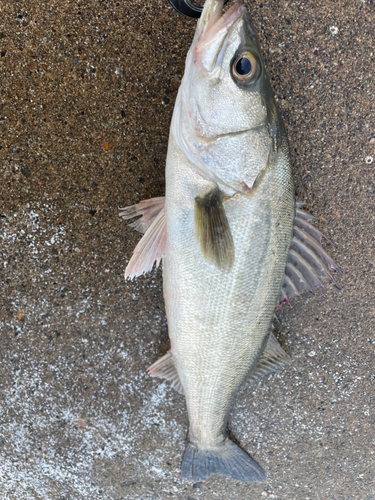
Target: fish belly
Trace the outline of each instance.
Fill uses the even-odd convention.
[[[166,199],[167,241],[163,263],[163,282],[171,349],[186,398],[190,427],[189,440],[201,449],[213,449],[223,443],[228,415],[233,397],[260,356],[267,342],[276,302],[282,281],[291,240],[294,211],[293,187],[288,159],[281,156],[270,166],[269,173],[253,196],[238,194],[223,203],[233,238],[235,259],[231,270],[221,270],[205,258],[196,237],[194,214],[195,197],[207,194],[215,185],[212,181],[202,178],[177,147],[171,135],[168,153],[166,175]]]

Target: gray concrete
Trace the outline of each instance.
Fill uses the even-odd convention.
[[[374,190],[375,184],[374,65],[374,6],[372,0],[286,2],[252,0],[251,7],[271,78],[287,127],[292,148],[298,199],[306,201],[308,210],[323,219],[316,223],[338,246],[329,250],[344,273],[336,278],[341,290],[330,287],[326,293],[294,301],[292,309],[284,308],[276,335],[294,360],[291,367],[256,386],[243,388],[231,413],[231,432],[265,469],[269,481],[261,485],[245,485],[217,477],[196,485],[183,482],[178,474],[188,423],[183,399],[166,384],[146,377],[145,369],[169,348],[160,272],[125,284],[122,273],[139,237],[118,218],[118,208],[164,192],[164,167],[170,118],[187,51],[193,35],[194,23],[175,14],[165,0],[128,1],[3,0],[0,6],[0,239],[1,243],[0,438],[0,500],[192,499],[375,500],[374,469]]]

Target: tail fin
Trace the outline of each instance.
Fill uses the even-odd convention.
[[[229,477],[235,480],[251,483],[252,482],[261,482],[266,480],[266,476],[263,470],[254,459],[242,450],[231,441],[228,438],[223,446],[214,450],[200,450],[190,443],[187,446],[182,461],[181,474],[183,478],[189,480],[192,476],[194,482],[205,480],[214,474],[218,474]]]

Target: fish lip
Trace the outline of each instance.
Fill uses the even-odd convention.
[[[213,22],[209,19],[202,29],[195,47],[194,50],[194,54],[201,65],[207,72],[212,72],[221,61],[223,53],[226,47],[226,41],[233,27],[246,13],[246,8],[242,1],[237,1],[232,7]]]
[[[246,10],[243,0],[239,0],[234,4],[223,14],[224,0],[206,0],[206,4],[198,25],[198,37],[199,41],[203,37],[216,26],[216,31],[219,23],[224,26],[229,24],[233,20],[232,17],[240,17],[242,11]],[[221,7],[219,10],[220,4],[221,2]]]

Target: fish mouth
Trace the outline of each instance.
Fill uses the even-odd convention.
[[[207,0],[197,27],[196,42],[194,52],[197,59],[204,69],[209,72],[214,71],[220,64],[225,50],[227,38],[233,27],[244,15],[246,8],[242,2],[238,1],[223,14],[223,0]]]

